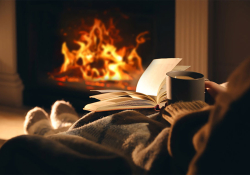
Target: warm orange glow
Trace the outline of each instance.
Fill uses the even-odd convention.
[[[64,56],[64,61],[59,71],[51,76],[58,81],[77,82],[84,80],[86,85],[91,85],[105,87],[105,81],[128,81],[137,80],[143,72],[141,57],[138,55],[137,50],[140,44],[146,42],[146,38],[144,37],[148,32],[143,32],[139,34],[136,38],[136,46],[132,47],[128,47],[124,46],[119,49],[115,46],[115,42],[119,42],[123,39],[119,35],[119,30],[117,30],[112,19],[109,20],[108,29],[101,20],[95,18],[93,26],[90,29],[90,31],[79,31],[80,36],[78,40],[74,40],[75,44],[79,45],[79,50],[70,50],[65,41],[62,45],[62,53]],[[124,84],[119,83],[120,88],[124,88],[134,89],[133,87],[125,87]],[[64,33],[65,37],[68,33]],[[103,81],[101,83],[97,81]]]

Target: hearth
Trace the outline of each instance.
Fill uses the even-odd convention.
[[[171,0],[161,1],[149,1],[139,0],[133,1],[89,0],[59,1],[41,1],[16,1],[17,21],[17,41],[18,71],[25,87],[23,95],[23,101],[24,105],[35,105],[45,107],[50,107],[55,100],[63,99],[71,102],[78,111],[82,110],[86,103],[93,102],[88,96],[95,93],[89,90],[100,89],[118,89],[135,90],[136,83],[144,70],[153,59],[164,57],[174,57],[175,2]]]

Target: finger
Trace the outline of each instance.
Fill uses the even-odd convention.
[[[225,87],[223,87],[216,83],[211,81],[205,81],[205,87],[210,95],[215,98],[216,97],[218,93],[224,92],[226,90]]]
[[[221,92],[226,90],[225,87],[222,86],[214,82],[210,81],[205,81],[205,88],[209,88],[215,90],[213,91]]]
[[[215,99],[218,93],[218,92],[213,89],[209,88],[206,88],[206,91],[210,94],[213,99]]]

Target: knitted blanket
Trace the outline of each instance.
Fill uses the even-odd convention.
[[[198,101],[190,102],[181,102],[166,106],[159,112],[149,115],[145,114],[144,111],[132,111],[132,110],[117,112],[91,113],[84,116],[70,127],[68,131],[44,137],[40,136],[25,135],[14,138],[6,142],[0,150],[0,173],[5,174],[10,173],[15,174],[19,173],[26,174],[32,173],[45,174],[122,174],[186,174],[190,175],[197,174],[250,174],[249,164],[250,150],[250,127],[249,129],[250,117],[249,110],[250,102],[250,59],[246,59],[233,73],[228,80],[228,90],[224,93],[219,94],[214,105],[210,106],[203,102]]]
[[[124,173],[127,174],[171,174],[174,172],[184,172],[184,169],[178,167],[175,163],[167,150],[167,146],[170,129],[170,124],[162,118],[162,113],[167,110],[163,108],[161,112],[141,110],[140,112],[132,110],[127,110],[119,112],[114,112],[90,113],[84,116],[70,127],[68,131],[44,137],[32,135],[23,135],[10,140],[0,149],[0,172],[17,174],[21,173],[25,174],[30,173],[49,174],[54,173],[59,174],[63,173],[78,174],[103,174],[101,173],[116,174]],[[197,101],[198,102],[182,103],[178,104],[188,111],[197,110],[207,105],[205,102]],[[167,166],[169,168],[162,168]],[[154,114],[148,115],[150,113]]]

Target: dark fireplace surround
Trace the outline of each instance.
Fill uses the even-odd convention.
[[[136,35],[144,31],[149,31],[148,40],[138,48],[138,53],[142,59],[142,65],[145,69],[154,58],[169,58],[174,57],[175,23],[175,0],[154,0],[150,1],[140,0],[131,1],[119,0],[114,1],[102,0],[45,1],[21,1],[16,1],[17,35],[17,55],[18,71],[25,87],[23,93],[23,104],[29,106],[39,106],[48,108],[52,105],[54,101],[63,99],[72,103],[78,112],[82,112],[82,108],[88,103],[95,101],[88,96],[96,93],[82,88],[76,84],[73,86],[59,86],[55,83],[48,80],[48,73],[51,72],[62,64],[63,58],[61,51],[62,43],[68,39],[60,33],[61,29],[69,28],[70,24],[74,28],[80,23],[81,19],[92,18],[99,18],[104,21],[111,17],[117,22],[117,27],[120,31],[121,36],[126,39],[135,39]]]

